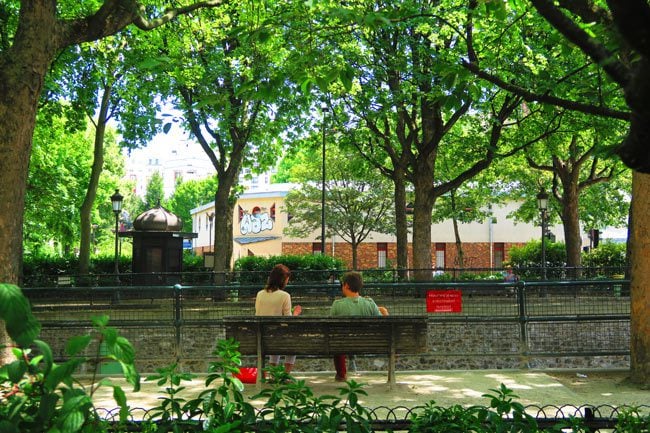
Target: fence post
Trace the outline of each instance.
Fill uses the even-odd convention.
[[[520,354],[526,357],[528,353],[527,334],[526,325],[527,321],[526,302],[526,284],[523,280],[516,283],[517,298],[518,304],[518,318],[520,329]]]
[[[175,356],[177,363],[180,359],[181,352],[181,328],[182,324],[181,309],[181,292],[182,288],[181,284],[176,284],[173,286],[174,306],[174,318],[175,340]]]

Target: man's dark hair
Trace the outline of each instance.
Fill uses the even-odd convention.
[[[361,273],[351,271],[353,272],[348,272],[343,275],[342,280],[342,285],[347,283],[349,288],[352,292],[359,293],[363,286],[363,281]]]

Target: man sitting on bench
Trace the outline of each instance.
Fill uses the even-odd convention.
[[[331,307],[331,316],[375,316],[388,315],[388,311],[383,307],[378,307],[374,301],[370,298],[361,296],[360,292],[363,286],[363,280],[361,274],[357,272],[348,272],[343,275],[341,282],[341,289],[344,297],[334,301]],[[334,364],[336,371],[335,380],[341,382],[347,381],[347,374],[346,355],[334,355]],[[355,326],[352,321],[349,326]]]

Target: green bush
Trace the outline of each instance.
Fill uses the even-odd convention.
[[[542,258],[541,241],[534,240],[520,247],[514,247],[509,250],[510,264],[517,275],[523,280],[532,280],[541,278],[540,271],[542,267]],[[566,264],[566,249],[564,243],[547,241],[545,244],[545,250],[547,273],[547,278],[557,278],[561,276],[562,270]]]
[[[75,275],[79,273],[79,260],[77,256],[65,256],[65,257],[49,255],[26,255],[23,259],[23,274],[26,281],[33,282],[31,285],[38,286],[37,281],[47,279],[48,276],[65,275]],[[115,255],[107,254],[92,256],[89,270],[90,274],[115,274]],[[205,272],[203,265],[203,257],[196,255],[189,251],[184,250],[183,255],[183,270],[186,272]],[[131,256],[122,256],[118,257],[120,273],[127,273],[131,272],[132,264],[132,260]]]
[[[598,248],[592,248],[591,251],[584,253],[582,259],[583,265],[595,268],[623,268],[627,266],[626,253],[626,244],[609,241],[606,241],[599,244]]]
[[[315,281],[327,281],[333,274],[336,278],[338,273],[343,268],[344,262],[340,259],[334,258],[330,256],[320,255],[280,255],[268,257],[254,256],[241,258],[236,261],[234,268],[238,275],[237,280],[242,284],[264,284],[271,269],[277,264],[284,264],[291,270],[292,274],[291,279],[292,283],[297,283]]]

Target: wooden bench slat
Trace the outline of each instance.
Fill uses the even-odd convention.
[[[395,353],[402,354],[426,353],[427,318],[422,316],[356,317],[276,317],[230,316],[224,319],[227,338],[233,338],[240,342],[240,352],[246,355],[257,354],[257,329],[261,327],[261,340],[263,355],[280,354],[292,354],[304,356],[331,356],[335,354],[349,354],[390,355],[392,337],[394,332]]]

